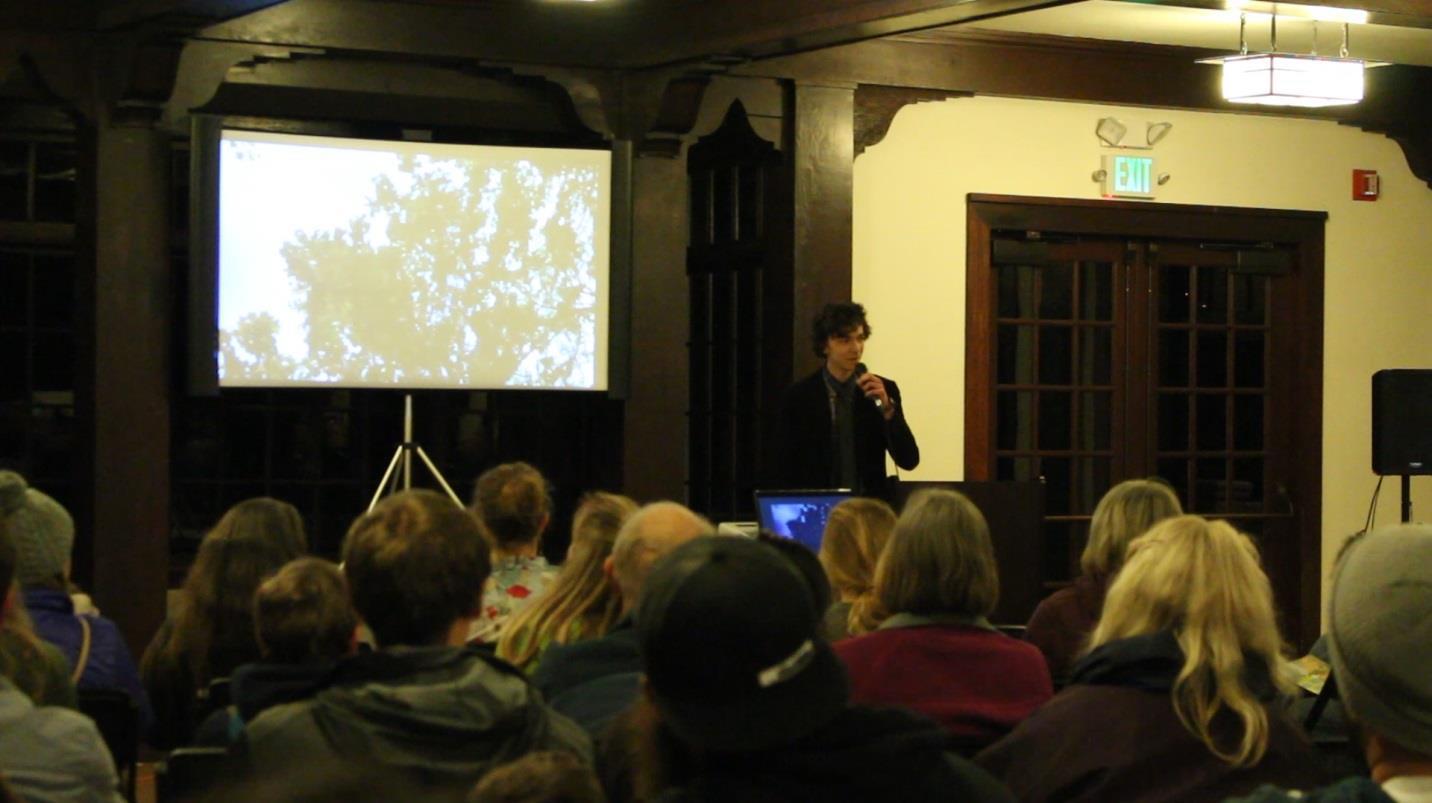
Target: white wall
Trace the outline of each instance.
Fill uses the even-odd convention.
[[[868,307],[874,331],[865,360],[874,370],[897,379],[922,450],[922,465],[907,479],[958,479],[963,474],[963,429],[966,194],[979,193],[1096,199],[1099,187],[1090,179],[1102,152],[1093,132],[1099,117],[1173,122],[1172,132],[1154,150],[1159,170],[1173,177],[1159,192],[1159,202],[1328,211],[1326,234],[1323,502],[1324,577],[1341,538],[1361,527],[1375,480],[1370,468],[1370,374],[1381,367],[1432,367],[1432,189],[1411,174],[1400,148],[1388,138],[1329,122],[1248,115],[1117,107],[988,97],[909,105],[897,115],[886,138],[857,158],[855,166],[853,294]],[[1353,202],[1350,197],[1352,168],[1376,169],[1382,178],[1382,198],[1375,202]],[[1414,478],[1414,517],[1432,521],[1432,478]],[[1397,482],[1385,485],[1378,521],[1396,521]]]

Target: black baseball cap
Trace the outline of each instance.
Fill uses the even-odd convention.
[[[817,631],[820,615],[805,581],[788,559],[771,547],[749,539],[719,536],[690,540],[659,560],[646,580],[635,617],[648,686],[666,724],[683,740],[711,751],[747,751],[795,741],[830,721],[847,706],[849,689],[844,667]]]

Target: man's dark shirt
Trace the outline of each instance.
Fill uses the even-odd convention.
[[[832,454],[830,486],[855,488],[861,485],[857,470],[854,424],[854,408],[856,400],[862,396],[854,372],[842,382],[836,379],[827,368],[822,368],[820,372],[826,384],[832,420],[831,432],[832,442]]]

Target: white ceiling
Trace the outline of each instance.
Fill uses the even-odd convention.
[[[1196,47],[1236,52],[1239,46],[1239,11],[1202,9],[1109,0],[1085,0],[1079,2],[969,23],[960,28],[990,30]],[[1349,25],[1349,57],[1411,65],[1432,66],[1432,29],[1365,24]],[[1314,26],[1317,33],[1317,53],[1336,57],[1341,42],[1342,24],[1335,22],[1317,22],[1307,17],[1309,7],[1290,7],[1281,3],[1277,22],[1278,50],[1284,52],[1312,53]],[[1249,10],[1247,14],[1247,42],[1250,52],[1270,50],[1270,15]],[[1243,3],[1251,9],[1266,4]]]

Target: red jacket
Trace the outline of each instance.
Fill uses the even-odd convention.
[[[1044,659],[1036,647],[984,626],[938,623],[927,618],[898,614],[874,632],[836,643],[833,648],[849,668],[852,703],[904,706],[935,719],[961,744],[968,747],[997,740],[1052,697],[1052,683]]]

